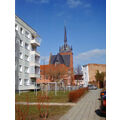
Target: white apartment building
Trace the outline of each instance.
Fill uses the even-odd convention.
[[[15,89],[18,90],[31,90],[35,88],[35,83],[37,78],[40,78],[40,53],[37,52],[37,47],[41,46],[40,45],[40,40],[41,40],[39,36],[35,30],[30,27],[30,26],[17,16],[15,16]]]
[[[83,86],[86,87],[88,86],[89,78],[88,65],[83,65],[82,67],[83,77],[83,82],[84,80],[83,84],[84,82]]]

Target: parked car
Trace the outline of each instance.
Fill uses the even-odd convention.
[[[89,84],[88,87],[89,90],[96,90],[97,88],[95,85]]]
[[[101,100],[106,94],[106,90],[102,90],[100,94]]]
[[[106,114],[106,95],[105,95],[103,96],[102,96],[100,108],[100,112],[103,114]]]
[[[102,90],[100,94],[100,99],[101,97],[100,101],[101,100],[100,108],[100,112],[103,114],[106,114],[106,90]]]

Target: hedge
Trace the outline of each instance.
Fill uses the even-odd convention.
[[[77,102],[79,98],[83,95],[84,95],[85,92],[88,91],[88,88],[80,88],[80,89],[72,91],[69,93],[69,102]]]

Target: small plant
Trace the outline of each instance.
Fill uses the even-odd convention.
[[[29,99],[27,95],[26,97],[27,105],[27,109],[25,106],[21,106],[20,108],[20,105],[16,105],[15,103],[15,110],[16,120],[26,120],[27,117],[29,112],[29,104],[28,103]],[[16,101],[17,103],[17,98]]]
[[[49,114],[48,113],[48,104],[46,105],[43,104],[44,102],[48,103],[48,98],[49,100],[48,96],[45,95],[47,94],[43,95],[39,94],[37,98],[39,105],[38,103],[37,107],[39,111],[39,115],[40,119],[38,120],[41,120],[41,118],[44,120],[46,120],[47,119]]]

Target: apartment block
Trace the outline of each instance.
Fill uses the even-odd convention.
[[[106,73],[106,64],[86,64],[88,65],[83,65],[82,67],[83,77],[85,85],[86,87],[88,84],[89,83],[95,83],[96,81],[95,76],[98,69],[99,72],[103,72]],[[104,81],[106,81],[106,77],[105,76]]]
[[[40,78],[40,54],[37,50],[37,49],[40,45],[40,41],[41,39],[40,37],[34,29],[32,28],[25,22],[20,18],[17,16],[15,16],[15,89],[18,90],[31,90],[35,88],[36,79]]]

